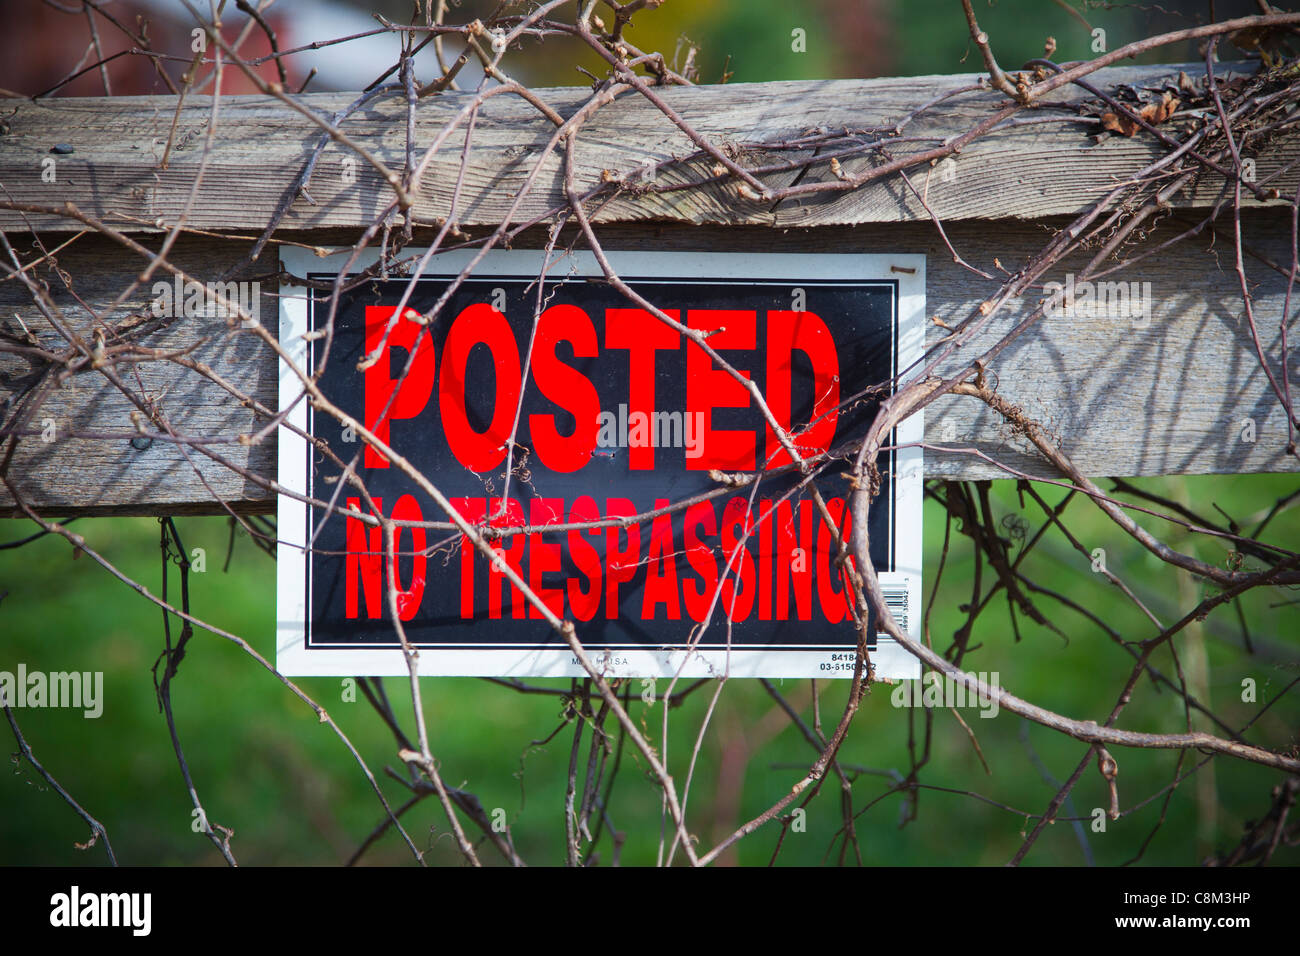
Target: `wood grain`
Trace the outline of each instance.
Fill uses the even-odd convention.
[[[1286,422],[1254,355],[1242,311],[1228,237],[1199,237],[1112,277],[1152,283],[1153,313],[1145,329],[1123,319],[1061,317],[1042,321],[1009,348],[989,370],[1001,393],[1054,430],[1067,453],[1091,476],[1296,471],[1296,460],[1285,455]],[[9,471],[25,498],[50,515],[89,513],[221,513],[219,499],[237,510],[271,512],[275,493],[200,454],[160,442],[140,451],[129,443],[132,404],[95,372],[85,372],[54,391],[38,418],[56,421],[58,440],[23,439]],[[927,258],[927,312],[951,323],[962,319],[997,286],[954,264],[933,227],[922,222],[800,229],[636,224],[601,228],[607,249],[923,253]],[[156,402],[179,432],[226,440],[211,449],[272,482],[275,476],[275,441],[249,446],[230,440],[266,420],[205,379],[168,361],[147,361],[122,371],[138,399]],[[253,337],[215,320],[184,320],[141,340],[151,348],[182,349],[270,408],[276,407],[277,370],[274,356]],[[92,234],[77,240],[59,255],[59,266],[74,279],[75,298],[44,265],[34,271],[49,284],[66,320],[87,337],[94,321],[78,300],[101,312],[143,266],[109,241]],[[947,397],[926,411],[926,441],[975,448],[1014,468],[1038,475],[1050,474],[976,399]],[[994,273],[994,257],[1010,271],[1041,248],[1061,219],[1032,222],[953,221],[948,235],[969,262]],[[1247,259],[1261,339],[1276,375],[1283,375],[1279,339],[1285,278],[1253,256]],[[246,242],[191,237],[180,241],[172,260],[201,277],[212,277],[245,254]],[[1243,215],[1248,248],[1275,263],[1290,262],[1288,212],[1260,209]],[[47,344],[58,341],[16,282],[0,282],[0,325],[10,334],[19,330],[15,314]],[[926,475],[959,478],[1006,477],[1008,473],[968,454],[927,452]],[[31,365],[13,356],[0,356],[0,412],[7,420],[30,383]],[[273,328],[275,253],[271,250],[245,276],[263,279],[262,320]],[[947,364],[965,363],[1014,324],[1014,313],[996,317],[987,333]],[[350,242],[348,233],[312,231],[287,237],[319,243]],[[539,246],[544,236],[529,232],[515,247]],[[138,294],[109,319],[146,303]],[[1254,442],[1243,440],[1245,419],[1254,419]],[[1164,230],[1187,227],[1191,215],[1165,223]],[[0,511],[12,513],[13,503],[0,488]],[[947,334],[935,325],[928,332],[931,345]],[[1294,352],[1288,375],[1299,394]],[[1063,280],[1075,261],[1048,277]]]
[[[210,99],[196,96],[185,100],[167,169],[160,167],[177,103],[174,96],[10,100],[9,133],[0,137],[0,178],[7,200],[58,208],[66,202],[127,229],[174,223],[190,200],[210,119]],[[970,145],[941,174],[914,170],[914,181],[944,220],[1033,218],[1077,212],[1159,155],[1149,137],[1095,139],[1096,125],[1082,124],[1074,111],[1043,105]],[[978,80],[972,75],[664,88],[662,97],[712,143],[734,150],[746,165],[787,160],[792,168],[766,177],[770,186],[790,184],[813,155],[807,150],[762,149],[813,131],[893,126],[926,101]],[[257,233],[287,194],[321,134],[320,128],[272,97],[240,96],[221,99],[211,155],[186,221],[196,228]],[[836,225],[927,219],[924,208],[897,177],[849,193],[794,197],[775,206],[738,197],[735,181],[638,196],[622,191],[593,217],[603,223],[655,220],[695,224]],[[501,223],[554,128],[532,106],[510,94],[484,102],[477,119],[457,219],[466,226]],[[630,92],[597,112],[579,131],[575,180],[582,189],[598,183],[606,169],[634,182],[647,167],[697,152],[686,136],[642,96]],[[333,142],[324,150],[309,185],[310,198],[296,197],[283,225],[302,230],[367,224],[394,198],[376,171]],[[987,90],[954,96],[907,124],[890,154],[898,158],[933,147],[988,118],[1006,99]],[[387,96],[347,119],[341,129],[395,170],[404,158],[404,100]],[[446,141],[429,166],[413,209],[419,221],[432,222],[448,215],[464,138],[457,132]],[[1300,181],[1300,136],[1275,139],[1257,158],[1257,177],[1288,195]],[[552,154],[515,213],[515,222],[528,222],[563,204],[559,158]],[[423,154],[439,130],[466,106],[467,94],[448,93],[419,100],[416,121],[417,152]],[[1104,90],[1125,83],[1157,88],[1177,81],[1178,66],[1110,67],[1090,79]],[[63,216],[27,215],[0,208],[0,229],[73,230],[80,225]],[[712,160],[677,163],[657,173],[659,185],[694,182],[709,174]],[[538,91],[561,116],[572,115],[588,92],[567,88]],[[343,108],[355,94],[321,93],[297,98],[323,117]],[[1206,206],[1219,196],[1222,177],[1207,174],[1194,193],[1176,199],[1183,206]],[[1047,97],[1056,106],[1078,103],[1089,95],[1070,86]],[[57,162],[55,183],[42,181],[42,160]],[[804,184],[831,177],[824,165],[806,173]],[[55,143],[74,147],[71,155],[51,157]],[[860,172],[868,160],[846,160],[847,172]],[[1189,76],[1204,68],[1188,64]]]

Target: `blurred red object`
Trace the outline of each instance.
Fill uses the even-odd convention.
[[[193,57],[193,30],[199,26],[180,3],[165,5],[137,0],[96,0],[94,7],[71,0],[5,0],[0,18],[0,88],[23,95],[90,96],[105,95],[104,71],[112,95],[160,94],[172,91],[158,71],[164,70],[178,89]],[[227,62],[221,76],[223,94],[258,93],[256,85],[238,68]],[[246,61],[272,53],[267,33],[254,24],[238,50]],[[229,4],[223,18],[222,37],[232,45],[244,31],[250,18]],[[288,47],[286,18],[268,10],[265,16],[282,50]],[[216,45],[209,43],[199,75],[202,93],[211,92],[211,83],[202,84],[209,74]],[[255,69],[265,81],[279,80],[274,61],[268,60]],[[142,53],[146,49],[165,58],[156,59]],[[288,78],[292,89],[295,71],[289,70]],[[197,3],[195,8],[204,11],[207,3]],[[98,51],[93,36],[98,35]],[[97,64],[106,59],[102,69]]]

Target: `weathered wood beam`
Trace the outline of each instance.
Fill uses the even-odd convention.
[[[7,100],[7,134],[0,137],[0,179],[6,200],[60,208],[66,201],[123,229],[173,224],[189,202],[210,118],[210,99],[194,95],[183,103],[167,168],[161,164],[177,105],[173,96]],[[1076,87],[1067,87],[965,148],[941,174],[912,173],[936,214],[947,220],[1031,218],[1078,212],[1160,154],[1150,136],[1094,138],[1099,127],[1060,107],[1090,98]],[[809,149],[764,149],[815,131],[894,127],[931,99],[978,82],[974,74],[862,80],[781,82],[661,89],[659,94],[704,136],[738,154],[748,166],[785,161],[790,168],[765,177],[770,186],[789,185],[814,155]],[[257,232],[289,193],[321,133],[319,127],[272,97],[236,96],[221,99],[214,145],[186,222],[195,228]],[[924,208],[896,176],[855,191],[792,198],[775,205],[742,199],[734,179],[687,190],[618,195],[594,213],[598,223],[657,220],[696,224],[819,226],[927,219]],[[457,218],[465,226],[500,223],[555,128],[532,106],[509,93],[484,102],[477,117]],[[596,112],[581,128],[577,141],[576,180],[580,189],[599,183],[606,169],[640,185],[651,167],[697,153],[696,146],[652,104],[634,92]],[[377,172],[345,147],[330,143],[313,171],[308,197],[296,196],[283,224],[299,230],[370,223],[394,196]],[[944,101],[906,123],[890,155],[901,157],[934,147],[980,123],[1008,101],[995,92],[968,92]],[[405,148],[405,102],[401,96],[385,96],[342,122],[342,130],[394,169],[401,169]],[[427,223],[447,215],[461,160],[462,132],[449,136],[425,173],[413,213]],[[1257,160],[1257,177],[1289,195],[1300,180],[1300,136],[1275,140]],[[464,109],[469,94],[447,93],[420,99],[416,117],[417,153],[422,156],[438,131]],[[515,221],[530,221],[564,204],[559,153],[546,159],[534,187],[516,211]],[[1161,89],[1177,83],[1177,66],[1110,67],[1089,77],[1102,90],[1125,84]],[[0,229],[76,230],[82,226],[69,218],[0,210]],[[662,167],[654,180],[659,186],[692,182],[710,174],[712,159]],[[537,91],[562,117],[574,113],[589,92],[568,88]],[[356,95],[324,93],[297,97],[324,118],[345,107]],[[1223,177],[1206,175],[1192,194],[1177,198],[1183,206],[1205,206],[1218,199]],[[832,178],[824,163],[804,173],[803,184]],[[859,173],[871,159],[844,161],[846,172]],[[48,183],[41,161],[56,162],[56,180]],[[72,146],[72,154],[51,155],[55,145]],[[1194,78],[1204,67],[1184,67]]]
[[[1151,283],[1152,314],[1145,328],[1120,318],[1054,318],[1040,322],[1001,356],[988,375],[1003,395],[1052,429],[1085,474],[1100,476],[1296,471],[1296,460],[1286,455],[1286,422],[1257,362],[1242,311],[1229,237],[1202,234],[1111,278]],[[142,450],[129,443],[132,403],[95,372],[84,372],[55,390],[37,418],[56,422],[56,441],[45,443],[38,435],[22,440],[9,472],[26,499],[47,513],[221,513],[218,497],[237,510],[268,512],[274,509],[274,492],[192,450],[156,442]],[[917,253],[927,255],[927,312],[951,323],[965,317],[997,286],[956,265],[931,224],[908,223],[783,230],[758,227],[694,227],[642,224],[601,228],[607,249]],[[207,380],[168,361],[147,361],[121,371],[140,401],[156,401],[178,432],[221,440],[211,450],[271,481],[276,476],[275,440],[249,446],[236,441],[266,420]],[[114,313],[105,309],[143,266],[112,241],[88,233],[59,253],[59,267],[73,278],[75,297],[43,264],[37,267],[68,322],[86,336],[94,321],[78,298],[109,320],[145,306],[145,289]],[[186,320],[141,341],[152,348],[193,350],[188,354],[271,409],[277,402],[275,357],[247,332],[228,331],[223,320]],[[1056,476],[976,399],[946,397],[926,411],[926,441],[972,448],[1033,475]],[[992,272],[994,256],[1009,270],[1037,252],[1062,221],[950,222],[947,234],[967,260]],[[1259,258],[1247,257],[1262,344],[1281,374],[1279,337],[1286,278]],[[1246,246],[1282,268],[1291,261],[1289,211],[1258,209],[1243,214]],[[170,257],[179,267],[205,277],[219,273],[246,253],[248,242],[187,236]],[[0,327],[11,334],[21,330],[15,314],[49,346],[59,343],[18,282],[0,282]],[[968,454],[927,452],[926,475],[958,478],[1008,477],[1008,473]],[[33,366],[12,355],[0,356],[0,413],[5,416],[24,395]],[[273,247],[245,278],[263,278],[262,320],[272,327],[278,304],[265,281],[277,271]],[[988,332],[953,360],[964,364],[1013,325],[1015,312],[996,318]],[[1194,213],[1174,214],[1151,239],[1154,243],[1194,223]],[[350,242],[352,235],[316,231],[285,236],[318,244]],[[1062,280],[1083,261],[1072,259],[1046,278]],[[516,247],[539,246],[544,236],[526,233]],[[13,503],[0,488],[0,512],[13,513]],[[927,333],[932,344],[947,334],[936,324]],[[158,236],[139,239],[156,249]]]

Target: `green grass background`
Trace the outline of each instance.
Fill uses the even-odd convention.
[[[49,535],[20,549],[0,551],[0,669],[104,671],[106,705],[96,721],[62,710],[15,710],[24,734],[47,769],[106,826],[122,863],[220,864],[219,855],[191,826],[191,808],[154,695],[150,669],[163,644],[161,612],[65,541]],[[381,818],[381,807],[340,740],[270,674],[231,642],[201,631],[192,642],[173,687],[176,720],[208,818],[234,830],[233,851],[242,864],[332,864],[345,860]],[[966,734],[947,710],[935,713],[930,759],[919,779],[926,785],[979,793],[1020,813],[938,789],[920,792],[918,819],[900,828],[902,795],[881,799],[858,819],[863,858],[871,864],[1001,864],[1016,851],[1029,813],[1042,813],[1055,789],[1037,770],[1029,748],[1057,781],[1067,778],[1085,747],[1005,712],[990,720],[964,710],[993,772],[986,775]],[[504,808],[519,851],[532,864],[564,861],[563,804],[572,727],[538,746],[562,721],[558,697],[524,695],[477,679],[425,679],[422,686],[432,747],[447,782],[474,791],[487,809]],[[688,808],[692,831],[706,847],[786,793],[815,754],[756,682],[737,679],[725,685],[695,769]],[[1015,643],[1004,601],[995,601],[977,625],[965,669],[997,672],[1005,689],[1077,719],[1105,719],[1129,671],[1128,657],[1094,626],[1045,600],[1040,606],[1070,635],[1070,642],[1021,618],[1021,641]],[[1235,611],[1227,604],[1176,642],[1186,667],[1201,642],[1208,660],[1209,703],[1228,723],[1239,727],[1300,672],[1294,591],[1266,588],[1241,600],[1256,654],[1244,653]],[[1235,844],[1246,821],[1265,813],[1277,773],[1221,756],[1178,787],[1143,863],[1190,864]],[[177,522],[188,548],[205,548],[208,570],[192,576],[193,613],[242,637],[273,660],[274,567],[241,532],[223,574],[228,525],[221,518],[182,518]],[[28,864],[103,862],[102,849],[76,850],[88,829],[24,762],[11,759],[0,781],[0,862]],[[1153,626],[1053,530],[1025,564],[1032,579],[1091,608],[1132,640],[1152,635]],[[1088,548],[1105,547],[1109,565],[1168,622],[1181,612],[1178,576],[1120,533],[1087,501],[1074,502],[1066,523]],[[920,712],[894,708],[880,685],[864,702],[840,755],[846,766],[907,773],[908,720]],[[612,820],[626,835],[622,863],[653,863],[659,850],[660,803],[655,786],[629,747],[611,802]],[[85,518],[74,526],[89,545],[157,594],[161,580],[157,520]],[[1244,524],[1294,487],[1294,477],[1149,479],[1141,483],[1209,510],[1213,501]],[[365,701],[344,703],[340,678],[298,682],[337,719],[396,804],[406,791],[381,771],[399,764],[391,736]],[[838,781],[831,780],[809,808],[804,832],[788,834],[779,862],[814,865],[837,858]],[[956,531],[930,628],[935,647],[946,650],[970,593],[971,551]],[[1101,865],[1128,861],[1159,819],[1159,798],[1097,833],[1083,823],[1091,858]],[[1177,754],[1116,749],[1122,806],[1147,798],[1171,781]],[[1120,723],[1125,728],[1176,733],[1185,725],[1179,698],[1144,681]],[[678,782],[686,780],[690,752],[712,690],[705,687],[671,712],[669,763]],[[459,859],[440,809],[428,799],[403,819],[431,863],[456,864]],[[1270,708],[1246,735],[1260,745],[1294,750],[1300,699],[1292,693]],[[1075,826],[1061,821],[1048,828],[1027,861],[1032,864],[1086,864],[1087,858]],[[1210,562],[1227,559],[1224,545],[1140,516],[1143,525]],[[1108,802],[1103,780],[1091,766],[1073,793],[1072,812],[1083,817]],[[928,596],[943,541],[944,515],[930,501],[924,530]],[[742,842],[725,862],[766,863],[778,830],[770,826]],[[821,682],[821,723],[832,728],[844,705],[846,682]],[[368,864],[410,861],[410,853],[391,832],[366,854]],[[863,808],[889,786],[886,777],[864,772],[852,784],[855,806]],[[659,746],[662,703],[649,708],[634,698],[632,712]],[[785,680],[780,687],[811,724],[810,682]],[[1295,515],[1284,511],[1263,537],[1279,544],[1297,541]],[[413,723],[404,680],[389,679],[386,686],[409,733]],[[1018,509],[1013,482],[992,484],[999,517]],[[0,522],[0,541],[22,537],[34,526],[18,520]],[[1258,703],[1241,702],[1244,678],[1257,682]],[[1162,649],[1153,663],[1173,677],[1171,652]],[[597,849],[597,862],[612,862],[608,836]],[[1039,486],[1051,502],[1061,489]]]
[[[121,862],[220,865],[218,853],[191,826],[191,811],[149,674],[163,643],[161,612],[64,541],[51,536],[0,555],[0,669],[104,671],[106,704],[100,720],[56,710],[16,710],[25,736],[50,772],[107,827]],[[345,860],[383,816],[369,785],[340,740],[270,674],[225,639],[200,632],[192,642],[174,687],[175,714],[192,773],[210,820],[234,829],[233,850],[242,864],[332,864]],[[682,36],[700,44],[700,79],[742,81],[967,72],[983,69],[955,2],[878,3],[885,55],[872,61],[857,53],[840,21],[851,3],[676,2],[639,17],[627,36],[643,49],[672,52]],[[920,793],[918,819],[901,828],[899,794],[876,802],[857,822],[864,860],[873,864],[1002,864],[1017,850],[1029,813],[1042,813],[1054,791],[1030,755],[1058,782],[1070,774],[1085,747],[1006,713],[988,720],[964,711],[993,772],[987,776],[964,731],[947,711],[937,712],[924,785],[979,793],[1022,813],[937,789]],[[531,744],[561,724],[558,698],[523,695],[473,679],[425,679],[423,691],[432,745],[447,782],[474,791],[487,809],[504,808],[520,853],[532,864],[564,861],[563,805],[571,727],[543,747]],[[815,754],[755,681],[731,681],[724,689],[694,773],[688,807],[692,830],[706,847],[786,793]],[[977,626],[966,669],[992,671],[1016,694],[1078,719],[1104,719],[1130,670],[1129,657],[1093,625],[1045,600],[1041,606],[1070,636],[1069,642],[1023,619],[1018,643],[1000,598]],[[1205,648],[1210,705],[1238,727],[1300,673],[1295,592],[1269,588],[1241,599],[1257,652],[1244,654],[1235,609],[1225,605],[1175,643],[1186,662]],[[1236,844],[1246,821],[1265,813],[1278,773],[1219,757],[1177,789],[1143,863],[1191,864]],[[1085,9],[1088,28],[1060,4],[1041,0],[980,1],[975,8],[1005,68],[1042,54],[1047,34],[1058,40],[1057,61],[1090,57],[1090,27],[1104,27],[1110,48],[1192,21],[1130,6]],[[221,571],[229,527],[220,517],[177,519],[187,547],[207,550],[207,571],[193,576],[194,613],[243,637],[273,660],[274,567],[242,534],[227,572]],[[0,864],[103,863],[103,848],[79,851],[88,829],[23,761],[9,760],[0,776]],[[1076,501],[1065,518],[1088,548],[1105,547],[1109,564],[1168,622],[1204,591],[1143,551],[1087,503]],[[1087,605],[1132,640],[1152,635],[1150,623],[1053,530],[1027,566],[1033,580]],[[1162,813],[1160,798],[1098,832],[1059,822],[1046,830],[1027,862],[1047,864],[1123,863],[1135,853]],[[866,698],[840,755],[846,766],[907,772],[909,723],[918,713],[892,708],[886,687]],[[1143,481],[1210,514],[1213,501],[1244,524],[1294,487],[1294,477],[1248,476]],[[344,703],[339,679],[302,679],[301,687],[325,706],[356,745],[394,804],[406,794],[382,769],[398,764],[392,737],[365,702]],[[622,862],[653,863],[659,849],[660,799],[629,747],[610,811],[626,837]],[[156,520],[95,518],[73,527],[128,575],[156,591],[161,580]],[[779,862],[816,865],[826,860],[839,828],[838,782],[832,779],[809,809],[805,831],[788,835]],[[971,551],[957,535],[930,625],[935,647],[946,650],[971,592]],[[1171,782],[1176,754],[1116,750],[1122,806],[1146,799]],[[1178,697],[1142,682],[1121,726],[1173,733],[1185,726]],[[572,48],[549,43],[521,54],[520,75],[540,85],[587,82],[572,68]],[[669,765],[680,782],[709,699],[705,689],[672,712]],[[404,819],[432,863],[459,863],[440,810],[427,800]],[[1300,707],[1293,693],[1273,706],[1247,735],[1262,746],[1294,750]],[[1223,544],[1141,516],[1140,522],[1169,542],[1219,564],[1228,556]],[[1108,800],[1100,775],[1089,767],[1064,813],[1086,816]],[[943,514],[927,502],[925,544],[928,595],[944,537]],[[765,863],[776,841],[771,825],[739,844],[725,862]],[[844,704],[846,681],[820,684],[822,725],[832,728]],[[409,863],[410,855],[391,832],[364,857],[367,863]],[[888,778],[865,772],[852,783],[855,806],[865,807],[888,787]],[[1297,518],[1286,512],[1271,525],[1266,539],[1294,546]],[[812,720],[809,681],[785,681],[780,689]],[[632,713],[659,741],[661,711],[634,700]],[[1000,516],[1016,509],[1014,484],[997,481],[993,492]],[[411,716],[402,681],[388,680],[389,692],[409,732]],[[0,520],[0,542],[31,534],[31,522]],[[1143,59],[1179,60],[1196,56],[1191,47],[1172,47]],[[1253,4],[1220,3],[1220,17],[1253,12]],[[1257,682],[1258,703],[1241,702],[1242,680]],[[806,53],[790,49],[795,27],[806,31]],[[1162,649],[1154,664],[1172,676],[1171,652]],[[608,837],[597,849],[599,863],[612,861]],[[1283,850],[1278,862],[1296,862],[1296,850]]]

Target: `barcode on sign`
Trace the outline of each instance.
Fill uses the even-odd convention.
[[[896,586],[892,587],[882,587],[882,592],[887,608],[902,631],[907,634],[909,627],[909,609],[908,592],[906,586]]]

